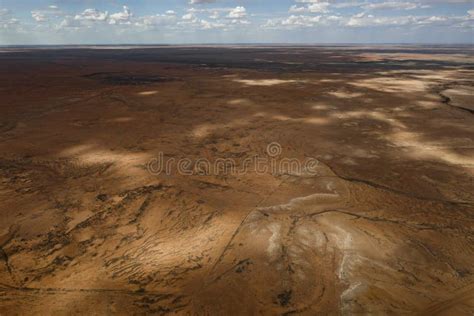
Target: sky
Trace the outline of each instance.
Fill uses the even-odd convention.
[[[415,1],[395,0],[123,0],[0,0],[0,45],[67,44],[179,44],[234,43],[461,43],[474,44],[474,0],[419,0]]]

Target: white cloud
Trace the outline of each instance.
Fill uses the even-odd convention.
[[[231,19],[231,24],[238,25],[247,25],[251,24],[251,22],[245,19],[233,19],[232,21]]]
[[[238,6],[231,10],[227,16],[228,18],[237,19],[245,18],[247,15],[247,13],[245,7],[241,6]]]
[[[191,8],[187,9],[187,13],[181,17],[181,21],[178,24],[178,28],[182,30],[201,30],[220,29],[224,31],[234,30],[236,26],[248,25],[252,23],[246,19],[248,15],[245,7],[239,6],[233,8]],[[205,14],[208,17],[200,17]]]
[[[145,30],[162,29],[167,29],[177,31],[186,31],[198,29],[200,30],[221,29],[225,30],[234,25],[245,25],[251,23],[245,19],[247,14],[245,8],[240,6],[233,8],[207,9],[199,9],[189,8],[187,13],[178,18],[174,10],[169,10],[162,14],[134,17],[128,6],[124,6],[121,12],[109,14],[95,9],[88,9],[79,14],[77,14],[73,17],[69,16],[65,17],[58,27],[63,29],[70,28],[79,28],[85,26],[89,28],[94,27],[94,22],[109,22],[107,23],[102,23],[100,27],[105,27],[108,25],[119,25],[145,29]],[[212,11],[212,16],[216,19],[210,20],[200,18],[194,13],[208,13]],[[219,20],[219,12],[228,12],[225,20]]]
[[[194,7],[171,6],[169,10],[136,17],[126,5],[122,10],[103,11],[91,8],[83,11],[73,11],[66,14],[54,5],[30,11],[31,19],[23,24],[12,16],[8,10],[0,8],[0,28],[2,32],[19,29],[42,35],[50,31],[50,37],[54,38],[55,34],[81,28],[81,36],[95,38],[96,34],[105,34],[111,38],[126,38],[121,36],[126,33],[132,41],[153,36],[160,40],[163,38],[177,40],[193,38],[219,39],[232,41],[236,38],[252,38],[251,32],[246,32],[245,27],[250,24],[273,30],[284,30],[311,29],[311,32],[301,32],[303,38],[312,32],[321,31],[321,39],[331,30],[337,30],[336,34],[345,34],[347,39],[347,32],[356,32],[363,33],[392,26],[407,34],[415,34],[420,29],[431,30],[430,26],[443,27],[432,30],[446,32],[473,32],[474,8],[467,6],[457,17],[454,13],[444,16],[442,10],[437,11],[437,4],[458,2],[465,3],[469,0],[299,0],[294,0],[286,15],[272,10],[252,14],[242,5],[221,7],[201,5],[205,3],[220,2],[211,0],[184,0],[188,3],[195,4]],[[429,4],[433,5],[430,15],[421,16],[415,9],[422,9]],[[217,32],[209,33],[204,37],[194,31],[218,30],[229,33],[217,37]],[[345,8],[358,8],[361,13],[353,14],[354,9],[341,10]],[[299,32],[294,32],[297,41]],[[20,19],[24,19],[23,11]],[[67,11],[73,8],[67,6]],[[242,1],[240,3],[251,3]]]
[[[332,7],[337,8],[344,8],[359,7],[368,3],[366,1],[362,2],[356,1],[350,1],[348,2],[344,2],[336,3],[332,4]]]
[[[189,30],[202,30],[221,29],[225,29],[227,25],[225,23],[221,22],[214,21],[209,21],[204,19],[200,19],[194,16],[193,17],[192,19],[185,19],[179,22],[178,23],[179,28],[184,31]]]
[[[225,24],[221,23],[210,22],[206,20],[200,20],[199,23],[201,25],[199,25],[202,30],[207,30],[211,29],[224,28],[225,26]]]
[[[353,16],[347,21],[346,26],[353,27],[364,27],[387,26],[412,26],[441,25],[448,25],[446,26],[454,25],[460,20],[459,17],[433,16],[394,16],[386,17],[388,16],[377,17],[373,15],[358,14]]]
[[[130,21],[133,15],[130,10],[127,6],[123,6],[123,11],[121,12],[115,13],[110,15],[109,18],[109,23],[112,24],[130,24]]]
[[[80,22],[80,20],[78,20],[71,16],[66,16],[59,24],[57,27],[57,29],[62,29],[77,28],[75,29],[82,27],[82,25]]]
[[[330,6],[337,9],[355,7],[361,7],[366,10],[410,10],[422,8],[429,8],[431,5],[420,3],[424,0],[414,1],[400,1],[394,0],[378,2],[363,1],[359,1],[335,2],[337,1],[330,2],[326,0],[296,0],[297,3],[303,3],[307,5],[301,6],[294,5],[290,7],[290,13],[300,13],[304,12],[321,13],[329,11]],[[441,3],[442,1],[449,2],[455,2],[459,1],[464,2],[468,0],[440,0]]]
[[[430,6],[426,5],[422,5],[418,3],[414,2],[408,2],[392,1],[388,1],[386,2],[379,2],[366,4],[362,6],[363,9],[370,10],[390,10],[388,9],[397,10],[411,10],[419,8],[426,8]]]
[[[264,24],[264,28],[277,29],[290,29],[306,27],[313,27],[321,23],[321,16],[294,15],[292,15],[287,18],[280,18],[267,20],[268,21]]]
[[[290,13],[301,13],[305,12],[312,13],[323,13],[328,12],[328,9],[330,4],[329,3],[325,1],[319,2],[313,2],[305,1],[309,3],[308,5],[304,6],[302,6],[292,5],[289,10]],[[302,2],[304,1],[300,1],[298,2]]]
[[[183,21],[184,20],[194,20],[197,18],[193,15],[195,14],[189,13],[188,13],[182,16]]]
[[[289,10],[290,13],[302,13],[307,11],[308,10],[307,7],[299,7],[296,5],[292,5]]]
[[[11,14],[10,10],[1,7],[0,12],[0,30],[4,30],[22,32],[23,30],[20,21],[17,19],[12,17]]]
[[[326,12],[328,11],[329,3],[327,2],[318,2],[320,3],[315,3],[308,5],[308,8],[309,12],[314,13]]]
[[[214,19],[218,19],[220,16],[219,11],[215,10],[209,15],[209,18]]]
[[[159,27],[163,28],[164,27],[170,27],[176,24],[177,18],[175,15],[167,14],[159,15],[161,14],[155,14],[157,15],[144,16],[137,19],[135,23],[135,26],[142,28],[149,29],[153,29],[159,26]]]
[[[216,2],[216,0],[190,0],[189,3],[190,4],[199,4],[212,3]]]
[[[31,11],[31,15],[33,19],[37,22],[44,22],[48,21],[48,19],[45,14],[40,11]]]
[[[76,20],[93,21],[106,21],[108,18],[108,13],[107,11],[103,12],[96,9],[86,9],[80,14],[75,15],[74,19]]]
[[[57,18],[62,16],[63,14],[60,9],[56,6],[52,5],[47,7],[47,9],[32,10],[31,13],[30,11],[32,17],[36,22],[41,23],[50,21],[53,18]]]
[[[0,10],[0,17],[8,15],[10,12],[8,9],[4,8],[3,8],[1,9]]]
[[[330,15],[331,16],[326,16],[325,19],[326,21],[331,22],[335,22],[342,21],[344,18],[342,16]]]
[[[18,19],[14,18],[10,18],[8,19],[0,20],[0,28],[6,29],[10,29],[15,28],[20,25],[20,21]]]

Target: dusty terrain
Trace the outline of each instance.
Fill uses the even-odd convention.
[[[474,309],[474,49],[470,47],[136,47],[132,49],[44,48],[1,48],[0,59],[0,315],[88,314],[181,314],[214,315],[253,314],[383,314],[473,315]],[[281,144],[281,158],[317,158],[316,172],[219,173],[207,175],[155,174],[149,171],[149,162],[163,152],[166,158],[210,159],[231,158],[240,163],[247,157],[267,155],[267,145],[274,142]]]

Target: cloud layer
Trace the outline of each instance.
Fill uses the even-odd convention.
[[[0,8],[0,44],[7,44],[19,40],[46,43],[62,43],[66,37],[76,43],[99,42],[151,42],[210,42],[216,40],[220,42],[250,41],[255,42],[277,41],[281,42],[307,41],[345,41],[356,33],[362,39],[367,38],[367,34],[377,34],[383,32],[393,35],[396,31],[410,39],[422,38],[425,33],[436,31],[446,34],[459,34],[454,37],[465,42],[472,43],[474,19],[474,9],[471,2],[464,0],[413,1],[393,0],[382,1],[356,0],[341,1],[309,0],[295,0],[279,4],[278,8],[274,9],[275,2],[268,0],[268,6],[252,7],[251,3],[236,1],[232,6],[232,1],[200,0],[186,0],[186,4],[167,7],[160,6],[155,13],[137,13],[133,10],[144,12],[139,5],[104,8],[88,7],[78,10],[70,6],[52,4],[45,7],[32,7],[29,13],[30,18],[21,18],[23,12],[15,12],[15,6]],[[400,38],[394,35],[394,41]]]

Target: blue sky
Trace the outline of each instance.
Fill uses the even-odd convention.
[[[395,0],[184,0],[102,0],[0,0],[0,45],[25,44],[93,44],[216,43],[469,43],[474,44],[474,0],[419,0],[415,1]]]

